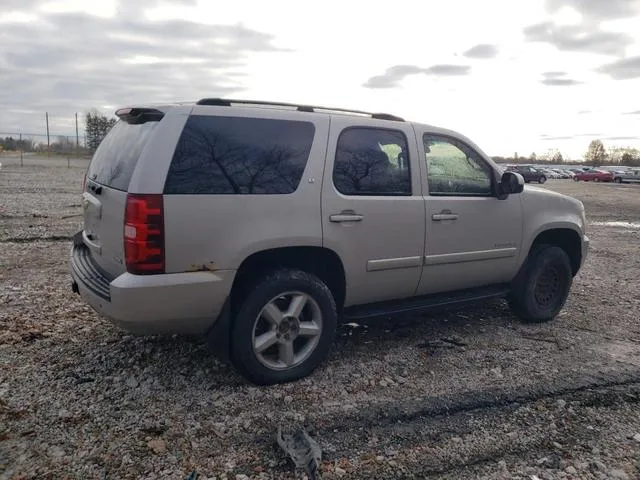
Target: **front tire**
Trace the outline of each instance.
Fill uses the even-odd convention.
[[[231,329],[230,352],[232,363],[241,374],[255,384],[264,385],[295,381],[311,374],[327,355],[334,340],[337,324],[337,311],[334,298],[328,287],[315,276],[303,271],[282,269],[273,272],[260,279],[246,295],[236,313]]]
[[[563,307],[568,296],[573,280],[573,276],[570,261],[566,252],[559,247],[550,245],[539,245],[532,250],[525,264],[514,281],[509,299],[509,304],[513,312],[524,321],[538,323],[554,319]]]
[[[544,176],[540,176],[538,180],[539,184],[544,184],[546,182],[547,178]]]
[[[617,176],[614,180],[615,183],[621,184],[622,182],[622,178],[618,177]]]

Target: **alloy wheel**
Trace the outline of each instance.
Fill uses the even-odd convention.
[[[274,297],[262,309],[255,320],[252,337],[254,354],[260,363],[272,370],[284,370],[292,368],[301,364],[312,354],[319,342],[322,331],[322,314],[318,303],[308,294],[301,292],[287,292]]]

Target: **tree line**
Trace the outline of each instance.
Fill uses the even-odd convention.
[[[534,152],[527,157],[518,155],[517,151],[512,157],[494,156],[493,160],[499,163],[526,164],[549,164],[558,165],[562,164],[598,166],[610,166],[614,165],[627,166],[640,166],[640,150],[636,148],[622,147],[614,147],[606,149],[602,141],[600,139],[591,141],[584,155],[582,160],[566,160],[559,150],[553,149],[545,154],[539,156]]]
[[[78,151],[84,153],[93,153],[97,148],[111,128],[115,125],[117,119],[112,117],[108,117],[93,109],[85,114],[85,141],[76,146],[76,136],[51,136],[47,145],[47,135],[40,135],[38,140],[32,137],[25,136],[24,138],[13,136],[0,137],[0,151],[46,152],[57,153],[69,153]]]
[[[610,165],[633,166],[640,166],[640,150],[633,148],[615,148],[606,150],[601,140],[594,140],[590,143],[584,158],[586,164],[594,166]]]
[[[46,139],[39,141],[29,137],[20,139],[19,137],[9,136],[4,137],[0,137],[0,151],[11,152],[41,152],[62,153],[73,153],[75,152],[86,153],[86,149],[81,145],[76,145],[76,140],[75,136],[71,137],[67,136],[55,136],[51,138],[49,146],[47,146]]]
[[[103,139],[112,127],[116,124],[117,120],[116,118],[104,116],[95,109],[86,113],[85,120],[86,147],[92,152],[96,150]]]
[[[590,142],[582,161],[576,160],[566,160],[560,151],[555,148],[540,156],[533,152],[527,157],[521,156],[516,152],[513,157],[493,156],[493,160],[499,163],[526,164],[583,164],[594,166],[616,165],[625,166],[640,166],[640,150],[636,148],[621,148],[617,147],[606,149],[602,141],[597,139]],[[113,117],[108,117],[93,109],[85,114],[85,145],[79,147],[81,151],[93,153],[97,148],[111,128],[116,124],[117,119]],[[0,151],[47,151],[47,145],[30,138],[21,139],[8,136],[0,139]],[[71,137],[57,136],[49,147],[49,152],[71,152],[76,148],[74,141]]]

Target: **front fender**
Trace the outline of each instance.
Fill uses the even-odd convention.
[[[542,189],[527,187],[524,192],[523,203],[523,212],[524,216],[522,249],[519,254],[518,262],[519,268],[524,263],[533,244],[540,234],[552,230],[569,230],[575,232],[582,244],[584,240],[585,229],[584,208],[581,202],[570,197]]]

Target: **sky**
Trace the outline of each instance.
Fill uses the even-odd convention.
[[[9,133],[45,133],[45,112],[49,112],[51,135],[74,133],[74,115],[95,108],[108,116],[121,106],[223,97],[301,103],[391,113],[409,120],[452,129],[467,135],[489,155],[543,155],[556,148],[567,158],[580,159],[593,139],[601,139],[607,147],[640,147],[640,0],[467,0],[321,1],[99,0],[0,0],[0,136]]]

